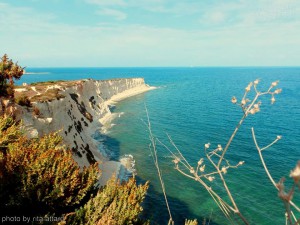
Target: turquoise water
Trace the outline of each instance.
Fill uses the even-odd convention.
[[[126,154],[132,154],[136,161],[136,166],[139,182],[150,180],[151,186],[144,204],[144,216],[149,218],[157,224],[167,224],[168,216],[157,175],[148,148],[149,142],[147,129],[142,121],[146,119],[144,104],[146,104],[149,112],[154,134],[167,145],[166,132],[170,135],[176,144],[189,161],[195,165],[200,157],[204,157],[203,150],[204,143],[210,142],[214,146],[221,143],[224,147],[242,114],[241,110],[230,102],[232,95],[241,100],[246,85],[257,78],[262,79],[259,88],[264,91],[272,81],[280,80],[279,87],[283,89],[283,93],[277,96],[274,106],[270,104],[270,97],[262,99],[261,112],[247,119],[234,140],[228,152],[227,157],[233,164],[242,160],[246,163],[238,169],[229,171],[225,176],[235,199],[241,211],[251,224],[285,224],[283,203],[278,199],[276,191],[269,181],[261,165],[257,152],[252,141],[250,127],[255,126],[258,140],[262,146],[274,140],[277,135],[283,135],[282,140],[264,152],[266,163],[277,182],[282,176],[288,177],[289,172],[300,158],[300,68],[63,68],[28,68],[27,72],[37,73],[26,75],[17,83],[64,79],[78,79],[85,78],[104,79],[126,77],[144,77],[147,84],[160,87],[155,90],[127,99],[117,104],[115,111],[125,113],[113,121],[115,125],[108,132],[105,143],[113,153],[112,158],[118,158]],[[176,224],[183,224],[184,218],[196,218],[200,221],[204,218],[211,218],[211,224],[228,224],[224,216],[204,189],[196,182],[187,178],[176,172],[169,153],[162,147],[158,146],[159,160],[171,208]],[[212,187],[218,191],[222,191],[217,180],[212,183]],[[299,194],[295,196],[295,201],[299,201]]]

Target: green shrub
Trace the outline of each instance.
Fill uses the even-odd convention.
[[[15,99],[15,101],[18,105],[23,106],[31,107],[31,102],[28,97],[23,95],[24,96],[20,96]]]
[[[80,168],[73,158],[71,151],[65,148],[62,144],[62,137],[56,133],[52,133],[43,137],[35,139],[29,139],[24,136],[21,128],[21,124],[17,124],[13,119],[9,118],[0,117],[0,214],[5,215],[20,216],[24,215],[34,217],[53,216],[65,218],[58,224],[104,224],[118,225],[125,224],[142,224],[138,217],[142,209],[141,204],[148,188],[148,183],[141,185],[137,185],[135,180],[131,179],[124,184],[116,183],[113,177],[103,189],[97,189],[96,183],[100,175],[97,162],[87,168]],[[36,222],[35,224],[57,224],[56,222],[52,223],[44,223]],[[145,225],[150,223],[144,222]]]
[[[24,72],[24,68],[20,67],[17,63],[14,63],[6,54],[1,58],[0,65],[0,96],[9,97],[13,98],[14,96],[13,86],[14,84],[14,79],[16,80],[20,79]]]
[[[20,126],[9,122],[9,120],[2,118],[0,124],[1,137],[0,138],[0,144],[2,148],[0,152],[0,166],[1,170],[0,179],[0,197],[1,207],[5,206],[6,210],[14,211],[17,207],[22,212],[34,212],[36,216],[48,214],[49,213],[60,214],[65,210],[80,205],[90,192],[94,191],[95,185],[100,175],[97,163],[82,170],[74,160],[71,151],[62,146],[62,138],[56,133],[50,134],[38,139],[28,139],[20,134]]]
[[[86,204],[74,213],[67,216],[65,218],[60,224],[76,225],[83,224],[81,225],[108,224],[112,225],[133,224],[141,224],[141,220],[140,222],[138,216],[142,211],[141,204],[144,198],[149,185],[148,182],[143,185],[136,185],[135,179],[130,179],[127,183],[121,184],[115,182],[115,178],[111,178],[103,190],[99,190],[96,196],[92,197]]]
[[[48,81],[34,82],[30,83],[31,86],[44,85],[42,86],[51,85],[61,82],[66,82],[63,80],[50,80]]]

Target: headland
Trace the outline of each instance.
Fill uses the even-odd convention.
[[[27,135],[31,137],[39,137],[50,132],[59,131],[64,140],[65,144],[73,151],[74,158],[81,167],[87,166],[92,163],[99,161],[102,175],[99,181],[100,185],[104,185],[109,178],[114,174],[118,177],[123,170],[127,163],[116,161],[111,161],[99,147],[99,142],[93,138],[94,134],[106,123],[110,122],[113,115],[110,109],[110,105],[127,98],[156,88],[145,84],[144,78],[125,78],[123,79],[99,80],[88,79],[73,81],[54,81],[35,83],[28,85],[19,86],[15,88],[16,99],[22,97],[26,97],[31,101],[31,106],[17,106],[17,116],[22,120],[27,132]]]

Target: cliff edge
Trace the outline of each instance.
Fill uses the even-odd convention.
[[[109,161],[100,151],[98,143],[92,136],[96,133],[112,114],[110,110],[109,105],[116,101],[153,89],[153,87],[146,85],[143,78],[130,78],[126,79],[98,80],[87,79],[76,81],[67,81],[45,82],[15,88],[16,97],[21,96],[27,96],[32,103],[32,107],[19,107],[17,115],[22,119],[24,124],[28,131],[28,134],[32,137],[37,137],[47,133],[59,130],[65,142],[73,151],[74,158],[81,167],[86,166],[97,161],[101,162],[100,167],[103,173],[100,183],[104,184],[109,177],[114,173],[119,173],[121,164],[119,162]]]

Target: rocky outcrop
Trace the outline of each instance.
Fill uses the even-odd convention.
[[[54,131],[60,130],[65,142],[73,151],[75,160],[82,166],[86,166],[96,161],[106,162],[107,160],[99,151],[97,142],[92,138],[98,128],[100,128],[104,120],[111,115],[109,105],[112,100],[116,101],[123,98],[146,91],[152,88],[146,85],[143,78],[132,78],[130,79],[124,79],[102,80],[98,81],[89,79],[66,83],[66,82],[55,83],[44,88],[38,87],[26,87],[27,90],[39,92],[29,98],[35,101],[31,109],[24,107],[21,108],[20,113],[21,117],[31,136],[39,136]],[[15,90],[20,94],[26,94],[25,90]],[[56,95],[47,96],[47,93],[56,93]]]

